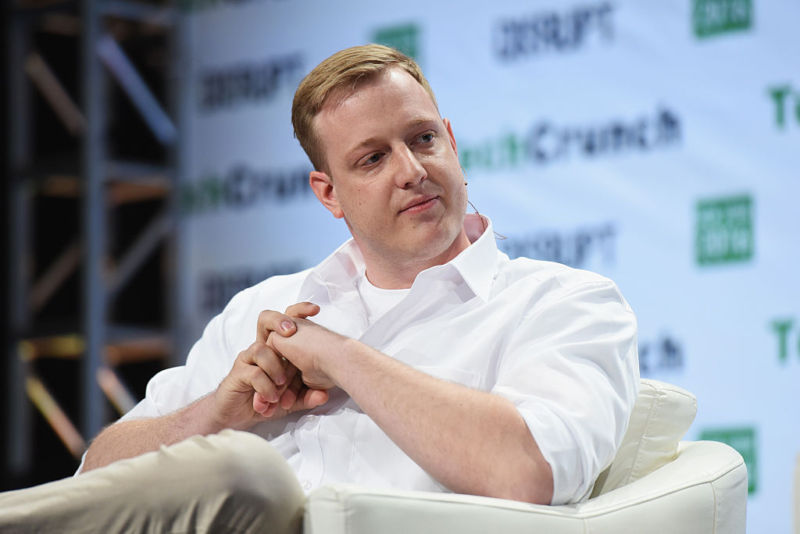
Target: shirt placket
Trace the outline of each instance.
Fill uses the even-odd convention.
[[[320,416],[313,414],[308,414],[300,419],[294,431],[295,439],[302,460],[298,472],[298,478],[303,489],[307,492],[321,484],[324,474],[324,469],[321,442],[319,438],[320,422]]]
[[[306,492],[323,484],[329,474],[327,466],[328,462],[350,462],[350,451],[341,450],[335,455],[333,450],[323,451],[324,435],[325,429],[323,424],[327,418],[337,418],[337,411],[328,415],[307,414],[300,419],[294,431],[295,440],[302,459],[298,472],[298,477],[303,488]],[[315,294],[322,298],[315,299],[321,306],[320,315],[310,318],[321,325],[345,336],[357,338],[361,336],[367,325],[366,312],[355,288],[349,286],[337,287],[317,288],[323,291]]]

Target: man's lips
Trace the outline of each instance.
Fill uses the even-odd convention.
[[[410,212],[415,212],[422,211],[433,205],[434,201],[435,201],[440,197],[437,195],[425,195],[427,196],[418,197],[409,202],[401,209],[399,213]]]

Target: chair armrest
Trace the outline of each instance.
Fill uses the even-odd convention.
[[[630,484],[583,503],[561,506],[543,506],[491,498],[456,494],[366,489],[350,485],[333,485],[320,488],[310,494],[305,509],[304,530],[305,534],[389,534],[458,532],[468,534],[499,532],[544,532],[562,534],[637,532],[744,534],[747,491],[746,468],[740,455],[728,445],[715,442],[681,442],[675,460]]]

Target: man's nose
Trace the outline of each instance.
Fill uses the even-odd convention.
[[[424,180],[427,176],[427,171],[411,148],[404,144],[403,146],[395,150],[395,178],[397,186],[401,188],[406,189],[418,184]]]

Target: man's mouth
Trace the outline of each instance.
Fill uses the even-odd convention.
[[[427,195],[425,196],[417,197],[405,205],[405,207],[398,213],[415,213],[423,211],[434,205],[434,203],[438,200],[439,196],[437,195]]]

